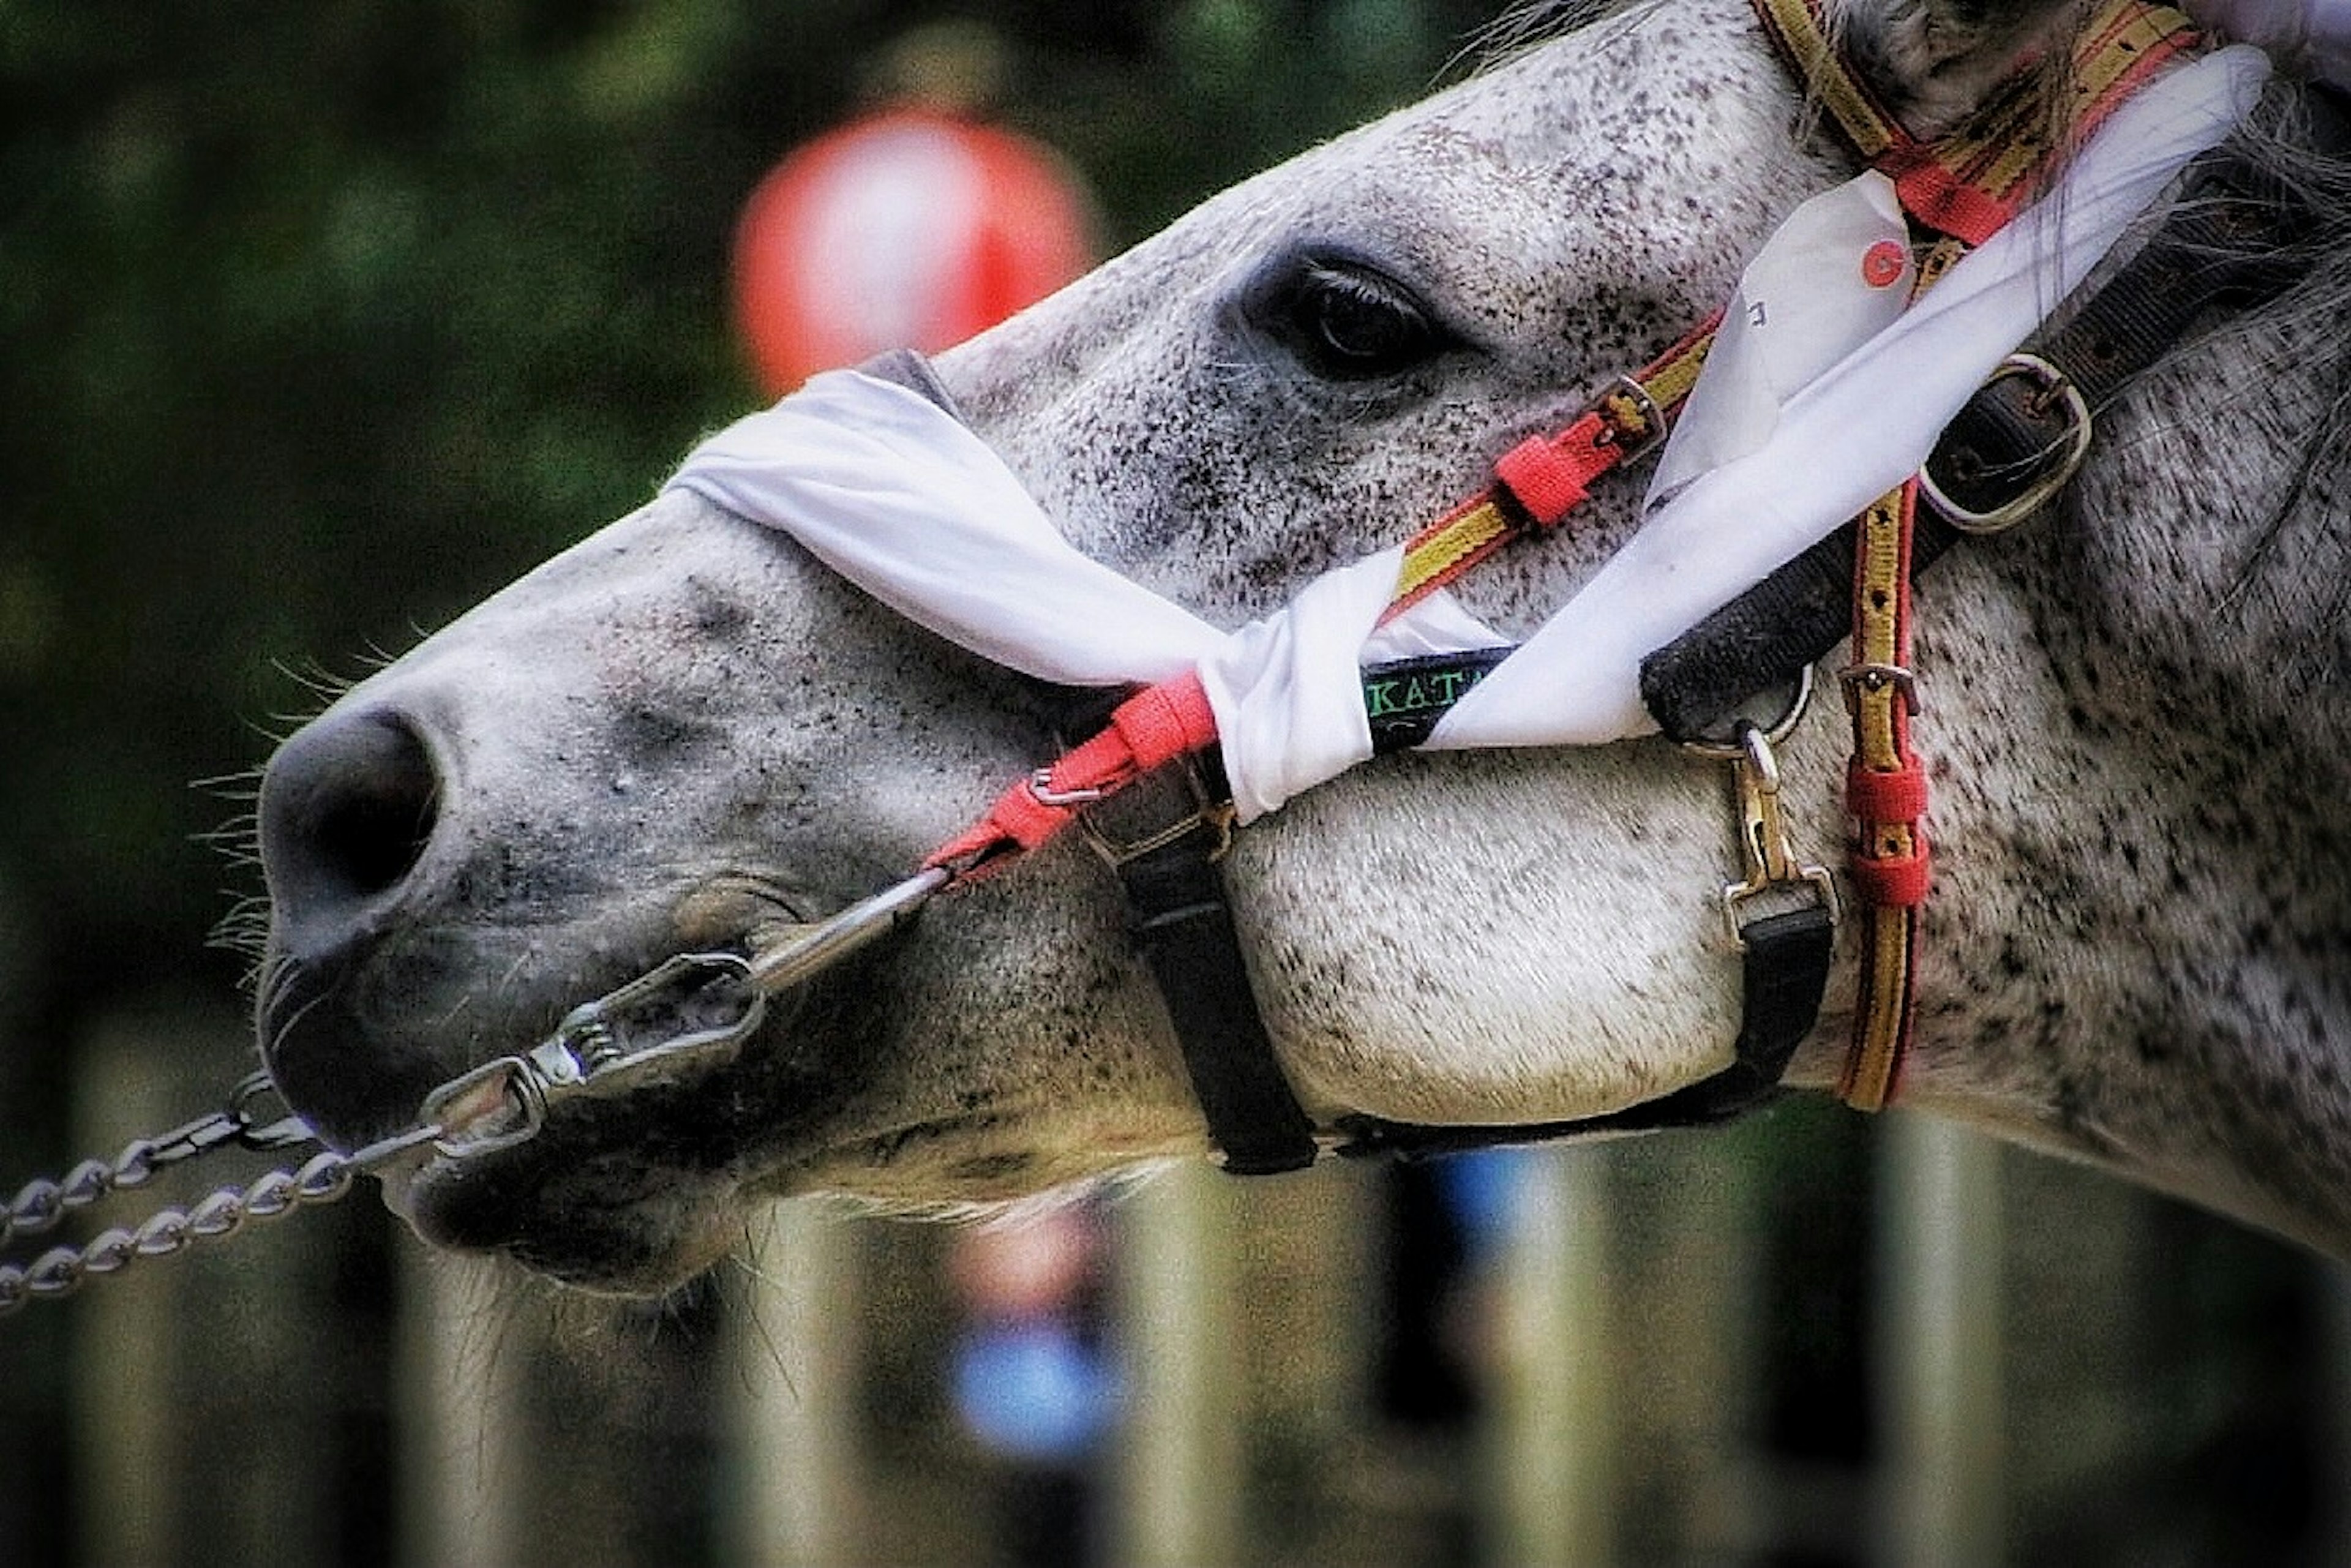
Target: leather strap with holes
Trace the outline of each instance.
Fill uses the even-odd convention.
[[[1883,497],[1856,519],[1852,663],[1842,676],[1855,739],[1847,777],[1847,807],[1855,824],[1848,867],[1863,912],[1862,967],[1854,1038],[1837,1089],[1838,1097],[1857,1109],[1876,1112],[1894,1096],[1911,1033],[1914,966],[1921,911],[1930,883],[1930,852],[1922,822],[1928,798],[1924,765],[1910,745],[1909,721],[1917,707],[1910,666],[1910,552],[1918,486],[1913,479]]]
[[[1822,18],[1822,0],[1755,0],[1757,13],[1803,82],[1865,159],[1891,180],[1914,228],[1930,238],[1915,287],[1922,292],[2036,196],[2063,158],[2117,104],[2163,66],[2198,46],[2201,37],[2183,12],[2146,0],[2104,0],[2075,40],[2061,106],[2044,100],[2043,73],[2026,70],[1955,133],[1928,143],[1912,137],[1880,104],[1834,48]],[[1847,780],[1847,808],[1855,824],[1848,867],[1863,909],[1863,947],[1854,1035],[1837,1089],[1839,1099],[1864,1112],[1880,1110],[1898,1091],[1915,1013],[1915,964],[1932,864],[1923,822],[1928,797],[1924,766],[1910,745],[1909,723],[1918,702],[1910,664],[1910,578],[1918,486],[1915,477],[1880,497],[1855,523],[1852,664],[1843,674],[1855,737]]]
[[[1530,437],[1503,455],[1495,464],[1495,483],[1407,540],[1395,596],[1381,617],[1388,621],[1471,570],[1514,538],[1546,532],[1585,499],[1592,483],[1658,442],[1693,388],[1721,318],[1719,311],[1634,375],[1621,378],[1555,435]]]

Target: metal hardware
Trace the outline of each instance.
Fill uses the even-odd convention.
[[[308,1122],[279,1103],[286,1113],[265,1123],[255,1114],[253,1107],[266,1097],[276,1097],[277,1092],[266,1072],[257,1070],[240,1081],[233,1092],[227,1113],[241,1123],[237,1141],[242,1147],[257,1152],[267,1152],[318,1142]]]
[[[2066,415],[2066,431],[2042,454],[2064,449],[2055,465],[2012,498],[1987,511],[1977,511],[1954,501],[1935,480],[1930,465],[1922,467],[1917,476],[1921,495],[1949,524],[1963,533],[1980,536],[2001,532],[2035,512],[2070,482],[2085,459],[2094,436],[2094,418],[2079,388],[2055,365],[2035,354],[2019,352],[2009,355],[1984,382],[1987,388],[2007,379],[2027,379],[2040,388],[2032,399],[2036,414],[2056,403]]]
[[[1865,663],[1849,666],[1838,672],[1848,714],[1856,712],[1864,693],[1895,687],[1899,689],[1907,711],[1915,717],[1921,710],[1914,672],[1906,666],[1891,664]]]
[[[918,913],[931,898],[955,883],[956,873],[945,866],[930,867],[798,932],[749,960],[747,982],[761,994],[771,996],[803,983],[892,931]]]
[[[925,871],[751,956],[719,951],[679,955],[569,1014],[548,1040],[527,1052],[493,1060],[443,1084],[427,1095],[413,1124],[347,1154],[324,1148],[294,1170],[270,1170],[245,1187],[223,1185],[190,1208],[162,1207],[135,1228],[110,1228],[78,1247],[53,1247],[26,1264],[0,1262],[0,1317],[33,1301],[61,1298],[141,1259],[163,1257],[302,1207],[335,1202],[348,1193],[358,1175],[424,1155],[468,1160],[516,1146],[538,1135],[558,1101],[625,1093],[663,1070],[730,1059],[763,1022],[768,1000],[893,929],[956,877],[941,866]],[[0,1213],[0,1244],[54,1229],[68,1214],[150,1180],[159,1169],[234,1145],[267,1153],[320,1142],[298,1114],[267,1116],[260,1108],[277,1092],[264,1072],[239,1081],[225,1107],[154,1137],[132,1140],[113,1162],[83,1161],[62,1179],[27,1182]]]
[[[1165,824],[1130,840],[1114,835],[1096,820],[1097,812],[1080,814],[1076,824],[1094,852],[1113,870],[1166,847],[1204,828],[1217,835],[1207,860],[1219,862],[1229,850],[1238,812],[1231,801],[1217,798],[1188,758],[1160,772],[1179,777],[1187,793],[1191,809]],[[1137,799],[1137,791],[1131,787],[1123,797],[1130,804]]]
[[[1677,743],[1687,752],[1708,759],[1737,762],[1750,755],[1747,735],[1754,730],[1767,744],[1776,746],[1792,735],[1809,710],[1817,682],[1813,667],[1808,664],[1800,667],[1793,690],[1782,712],[1769,726],[1758,727],[1752,721],[1742,718],[1735,722],[1732,737],[1723,741],[1698,737],[1683,739]]]
[[[1740,910],[1750,900],[1775,890],[1809,888],[1824,904],[1833,925],[1841,915],[1834,881],[1826,868],[1797,860],[1781,810],[1781,777],[1771,741],[1764,731],[1751,723],[1742,722],[1740,728],[1740,749],[1732,764],[1737,789],[1740,842],[1746,874],[1743,881],[1725,884],[1722,894],[1725,921],[1733,946],[1743,952],[1746,946]]]
[[[271,1170],[246,1187],[223,1186],[190,1208],[164,1207],[133,1228],[110,1228],[79,1247],[54,1247],[26,1265],[0,1264],[0,1318],[35,1300],[55,1300],[72,1294],[91,1278],[114,1274],[140,1260],[173,1255],[193,1244],[234,1235],[247,1224],[275,1219],[303,1207],[334,1202],[346,1196],[360,1167],[351,1156],[327,1150],[313,1156],[296,1171]]]
[[[731,1060],[765,1020],[768,998],[805,982],[897,926],[955,879],[953,871],[938,866],[912,876],[750,956],[721,952],[679,955],[567,1016],[549,1039],[527,1052],[492,1060],[440,1086],[425,1098],[418,1115],[420,1137],[428,1133],[434,1152],[454,1159],[477,1158],[527,1143],[544,1128],[553,1104],[570,1098],[607,1098],[638,1089],[651,1077],[684,1066],[706,1067]]]
[[[1051,779],[1052,768],[1049,767],[1037,768],[1030,776],[1028,786],[1030,794],[1039,803],[1053,808],[1075,808],[1093,803],[1104,798],[1109,791],[1100,787],[1081,788],[1064,790],[1054,789]]]
[[[1618,447],[1622,463],[1631,464],[1662,444],[1669,432],[1669,419],[1646,386],[1632,376],[1620,374],[1613,379],[1608,387],[1587,404],[1583,413],[1597,414],[1608,429],[1610,442]],[[1620,398],[1634,403],[1644,431],[1638,438],[1628,442],[1624,426],[1611,415],[1610,402]]]

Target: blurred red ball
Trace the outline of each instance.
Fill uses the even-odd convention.
[[[737,325],[763,390],[779,396],[814,373],[904,346],[932,352],[969,338],[1075,278],[1092,263],[1087,202],[1075,178],[1052,152],[1024,137],[935,110],[914,108],[884,111],[823,135],[788,156],[754,191],[740,219],[732,262]]]

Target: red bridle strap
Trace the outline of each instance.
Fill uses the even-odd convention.
[[[1104,729],[1003,793],[984,816],[925,860],[925,869],[944,867],[966,881],[999,869],[1019,854],[1037,848],[1074,821],[1080,811],[1161,766],[1215,745],[1217,736],[1215,716],[1198,675],[1191,672],[1142,690],[1114,708]]]
[[[1528,437],[1496,461],[1493,484],[1407,540],[1394,597],[1380,618],[1388,621],[1458,579],[1512,540],[1549,531],[1583,502],[1598,478],[1657,444],[1693,387],[1719,319],[1719,311],[1634,376],[1620,378],[1555,435]],[[1142,691],[1114,711],[1106,729],[1001,794],[983,817],[928,857],[925,867],[945,867],[965,881],[999,870],[1073,823],[1081,811],[1153,769],[1217,743],[1216,718],[1197,675],[1191,673]]]

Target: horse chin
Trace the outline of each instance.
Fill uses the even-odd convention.
[[[425,1243],[449,1251],[500,1254],[530,1271],[570,1287],[602,1294],[639,1297],[664,1294],[703,1272],[732,1250],[742,1236],[741,1218],[727,1184],[693,1180],[616,1151],[580,1158],[496,1166],[436,1157],[415,1168],[388,1176],[383,1185],[385,1202]]]

